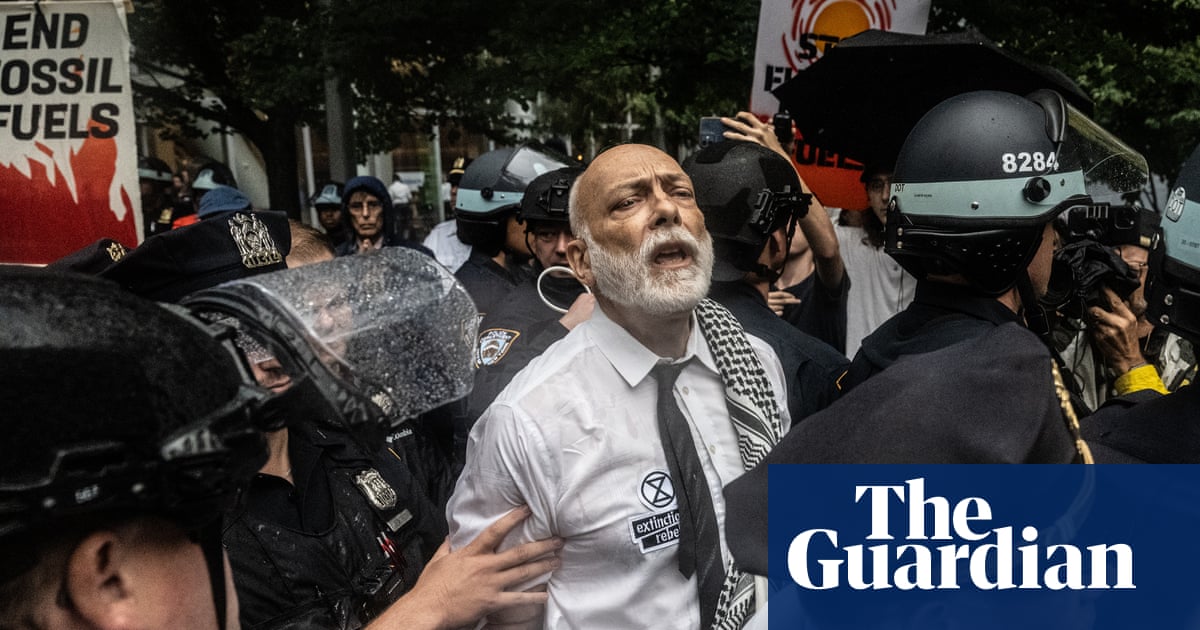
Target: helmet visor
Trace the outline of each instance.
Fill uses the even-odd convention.
[[[1059,172],[1078,172],[1082,177],[1082,183],[1088,197],[1095,203],[1124,204],[1129,195],[1138,194],[1148,179],[1148,166],[1144,157],[1073,107],[1067,105],[1067,123],[1063,140],[1057,159],[1060,165]]]
[[[377,404],[396,423],[467,395],[473,383],[472,353],[477,325],[477,311],[470,298],[449,272],[431,258],[406,248],[397,247],[239,280],[224,286],[244,285],[258,298],[272,303],[272,310],[284,313],[328,370]]]
[[[542,174],[568,166],[565,158],[541,148],[526,146],[522,146],[514,152],[503,168],[500,177],[500,183],[495,187],[500,190],[508,189],[507,184],[514,190],[524,191],[528,184]]]

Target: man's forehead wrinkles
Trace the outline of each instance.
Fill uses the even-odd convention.
[[[655,182],[666,184],[676,184],[687,181],[686,175],[681,172],[671,172],[660,169],[647,169],[640,172],[629,173],[616,181],[613,188],[623,190],[631,189],[638,190],[649,188]]]

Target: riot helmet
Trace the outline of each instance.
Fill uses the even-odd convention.
[[[1161,221],[1162,238],[1160,246],[1150,252],[1150,269],[1147,284],[1148,315],[1150,322],[1182,336],[1196,343],[1200,343],[1200,147],[1197,147],[1182,167],[1167,202]]]
[[[5,550],[0,582],[22,575],[39,561],[38,554],[55,534],[71,531],[80,524],[142,516],[159,516],[177,524],[200,544],[207,560],[218,617],[224,623],[224,566],[220,538],[220,517],[239,489],[266,460],[265,444],[256,422],[263,392],[252,385],[223,328],[208,325],[177,310],[129,294],[110,282],[70,273],[20,268],[0,268],[0,366],[3,439],[0,443],[0,546]]]
[[[325,183],[310,199],[310,204],[319,210],[332,206],[336,209],[340,210],[342,202],[343,183],[331,181]]]
[[[173,174],[169,166],[161,159],[154,157],[141,157],[138,162],[138,173],[139,179],[145,179],[167,184],[173,183]]]
[[[799,178],[792,164],[778,153],[752,142],[726,141],[710,144],[684,161],[683,168],[692,181],[698,206],[704,214],[706,227],[712,236],[715,257],[713,275],[714,281],[737,281],[752,271],[770,279],[778,273],[757,262],[770,235],[781,228],[786,228],[789,247],[797,221],[807,213],[812,196],[802,192]]]
[[[201,167],[191,185],[192,189],[197,192],[199,196],[218,185],[222,185],[237,188],[237,184],[232,172],[225,164],[214,161],[208,163]]]
[[[961,274],[973,289],[987,295],[999,295],[1017,285],[1025,305],[1034,303],[1026,269],[1037,250],[1046,224],[1071,207],[1082,205],[1124,205],[1124,196],[1138,192],[1148,177],[1146,159],[1065,102],[1058,93],[1041,89],[1025,97],[1005,92],[977,91],[954,96],[934,107],[913,128],[900,151],[893,178],[893,195],[886,228],[886,251],[916,277]]]
[[[520,216],[523,221],[550,221],[564,223],[569,223],[568,201],[571,186],[584,169],[577,166],[569,166],[550,171],[534,178],[527,187],[520,202]]]
[[[528,144],[519,147],[498,149],[479,156],[465,168],[457,192],[455,212],[459,239],[493,256],[504,246],[507,219],[518,211],[526,188],[539,175],[570,165],[569,159],[537,144]]]
[[[436,260],[408,248],[395,247],[237,280],[190,295],[183,304],[210,319],[236,318],[242,331],[255,340],[289,372],[295,391],[290,398],[311,402],[326,412],[321,420],[358,431],[386,429],[467,394],[473,382],[473,354],[478,312],[461,285]]]

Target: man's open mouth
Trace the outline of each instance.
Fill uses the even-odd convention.
[[[659,246],[654,249],[650,258],[651,262],[656,266],[672,268],[684,266],[691,264],[694,255],[690,246],[683,242],[671,242]]]

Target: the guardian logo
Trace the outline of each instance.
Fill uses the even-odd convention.
[[[804,530],[793,538],[787,548],[787,568],[790,578],[803,589],[824,590],[846,586],[855,590],[949,590],[971,587],[983,590],[1027,589],[1032,590],[1136,589],[1133,579],[1133,550],[1129,544],[1091,544],[1084,548],[1042,539],[1038,528],[1029,524],[997,524],[987,499],[971,496],[953,504],[943,496],[926,497],[924,477],[906,480],[903,485],[855,485],[854,502],[870,508],[870,533],[865,538],[879,543],[840,546],[838,530],[820,528]],[[892,509],[907,509],[907,529],[900,541],[891,526]]]

